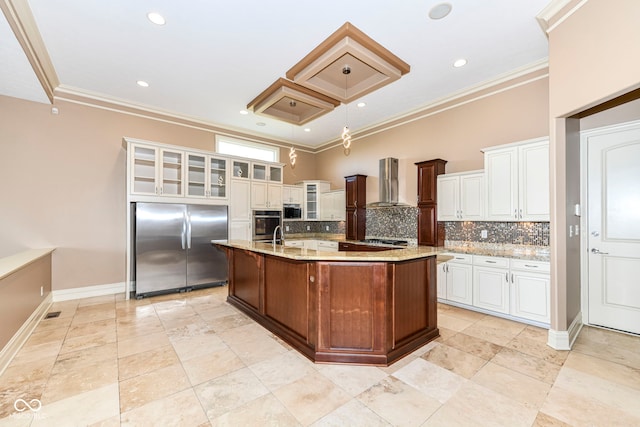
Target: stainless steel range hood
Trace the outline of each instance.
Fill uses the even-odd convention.
[[[398,159],[389,157],[388,158],[380,159],[379,164],[379,200],[380,201],[366,205],[369,207],[386,207],[398,205],[398,190],[399,186],[398,181]]]

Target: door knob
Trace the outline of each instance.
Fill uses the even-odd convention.
[[[598,249],[596,248],[592,248],[591,251],[594,254],[599,254],[608,255],[608,253],[602,252]]]

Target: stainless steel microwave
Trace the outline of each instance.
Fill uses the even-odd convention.
[[[303,209],[298,206],[284,206],[284,218],[287,219],[302,219],[302,210]]]

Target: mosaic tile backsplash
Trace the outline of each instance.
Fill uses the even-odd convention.
[[[521,245],[544,246],[550,246],[550,226],[549,222],[445,222],[445,241],[458,241],[488,243],[512,244]],[[482,230],[487,230],[487,238],[482,239],[481,234]]]
[[[445,242],[466,242],[473,243],[539,246],[550,246],[550,227],[549,222],[463,222],[453,221],[445,223]],[[366,238],[384,238],[408,240],[412,244],[417,243],[417,222],[418,208],[414,206],[393,206],[395,207],[372,208],[366,209]],[[289,227],[288,233],[298,234],[305,233],[345,234],[345,221],[285,221],[284,225]],[[487,230],[487,238],[481,238],[481,230]]]

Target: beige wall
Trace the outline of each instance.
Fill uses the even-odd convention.
[[[317,154],[317,169],[319,178],[329,180],[337,187],[344,187],[343,177],[357,173],[367,175],[367,203],[378,201],[378,160],[385,157],[395,157],[399,159],[399,201],[415,206],[417,191],[417,169],[414,163],[435,158],[441,158],[448,161],[446,168],[447,173],[484,169],[482,148],[548,135],[548,81],[544,73],[536,72],[531,75],[529,81],[515,87],[501,86],[504,91],[474,100],[470,97],[457,104],[449,104],[432,109],[427,117],[362,138],[354,139],[350,156],[345,156],[341,146]]]
[[[214,134],[208,131],[71,103],[57,102],[60,114],[52,116],[49,105],[0,96],[0,176],[2,180],[0,215],[0,257],[14,254],[28,248],[58,247],[53,256],[53,290],[123,282],[125,278],[126,201],[125,186],[125,151],[122,147],[123,136],[214,151]],[[284,173],[285,182],[315,178],[314,154],[299,152],[299,166],[292,172],[287,166]],[[282,148],[281,159],[288,162],[288,148]]]
[[[580,311],[580,251],[575,248],[579,243],[575,237],[569,241],[567,230],[569,226],[578,222],[571,210],[571,202],[580,199],[579,188],[580,174],[579,165],[572,158],[576,153],[576,125],[573,119],[568,121],[567,117],[640,87],[640,57],[633,48],[640,45],[640,29],[637,18],[640,14],[640,2],[633,0],[589,0],[549,33],[550,56],[549,61],[550,77],[549,86],[551,133],[551,242],[552,264],[552,329],[565,331]],[[601,113],[598,117],[610,124],[615,121],[608,113]],[[599,119],[584,119],[585,126],[593,126]],[[634,115],[622,113],[618,116],[621,122]]]

